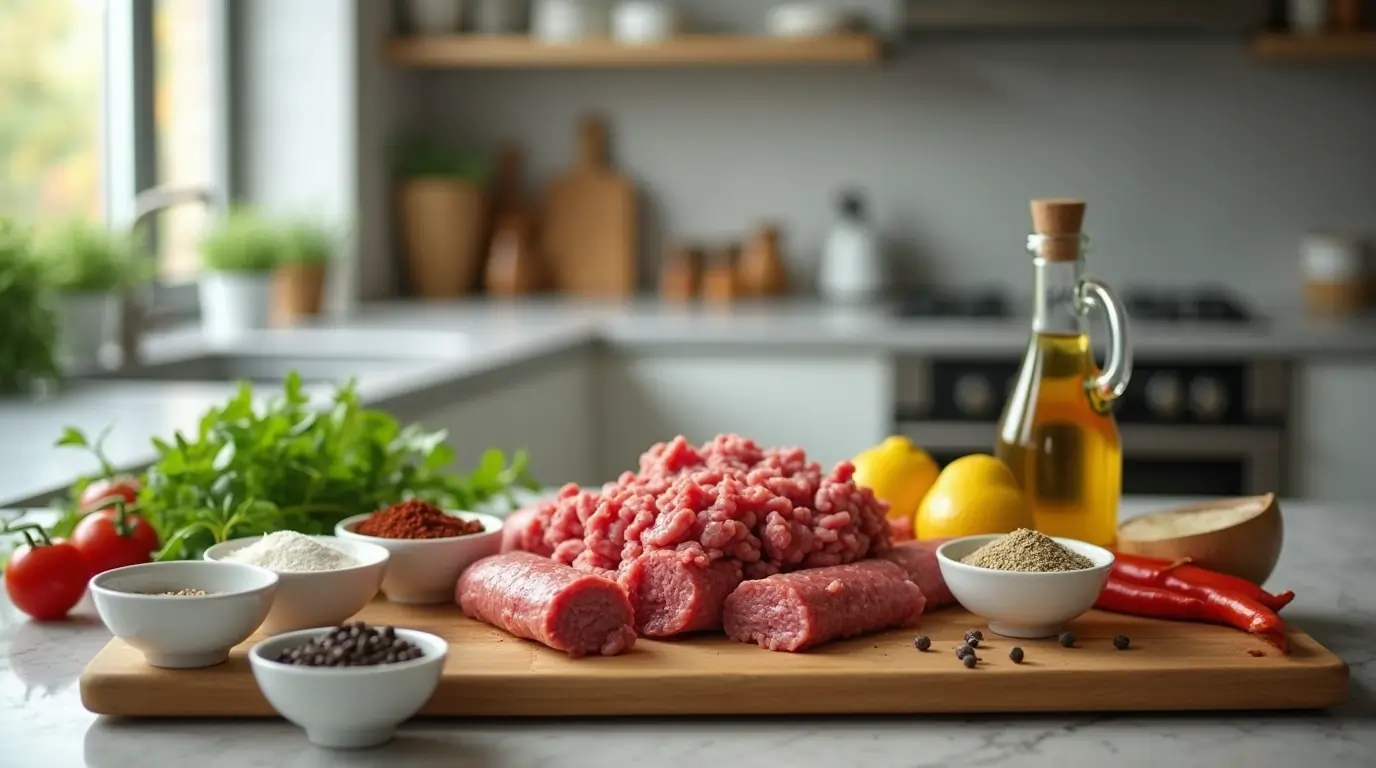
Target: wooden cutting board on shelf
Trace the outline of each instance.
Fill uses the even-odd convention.
[[[581,125],[579,139],[580,155],[574,168],[552,182],[542,201],[539,228],[544,260],[556,291],[586,297],[611,298],[627,297],[634,293],[636,282],[636,250],[637,206],[633,182],[609,167],[607,159],[607,130],[599,119],[585,119]]]
[[[442,716],[731,715],[902,713],[1062,712],[1317,709],[1335,705],[1346,697],[1348,676],[1346,664],[1298,628],[1290,630],[1291,656],[1282,656],[1261,641],[1226,627],[1149,620],[1092,611],[1070,624],[1079,639],[1076,648],[1061,648],[1054,639],[1012,641],[986,631],[978,668],[966,670],[953,653],[967,629],[985,625],[958,607],[929,614],[919,630],[898,630],[828,644],[802,654],[775,653],[710,634],[672,641],[639,640],[631,651],[619,657],[574,659],[466,618],[455,606],[411,607],[376,601],[358,615],[364,621],[414,628],[443,636],[452,644],[440,684],[421,714]],[[147,666],[137,651],[116,638],[92,660],[80,679],[81,700],[92,713],[127,716],[269,716],[275,713],[259,692],[245,656],[256,637],[237,648],[227,663],[205,670],[162,670]],[[919,653],[912,644],[917,631],[932,638],[932,650]],[[1131,649],[1117,652],[1110,639],[1120,632],[1131,637]],[[1007,657],[1014,644],[1025,649],[1025,662],[1015,665]]]

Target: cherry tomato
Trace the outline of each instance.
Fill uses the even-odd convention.
[[[90,575],[89,568],[82,553],[72,544],[59,539],[48,540],[45,535],[43,541],[22,545],[15,550],[5,568],[4,577],[7,592],[12,603],[35,620],[43,621],[61,619],[83,598]]]
[[[158,537],[151,524],[136,514],[125,512],[121,518],[121,510],[117,508],[100,510],[89,514],[77,525],[72,537],[72,544],[79,549],[87,562],[93,575],[118,567],[150,562],[152,553],[160,547]]]
[[[84,489],[80,497],[78,507],[85,514],[96,510],[109,508],[115,500],[120,500],[130,505],[136,501],[140,486],[136,478],[125,476],[96,480]]]

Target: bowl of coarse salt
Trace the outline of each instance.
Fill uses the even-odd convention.
[[[991,632],[1008,637],[1033,639],[1055,636],[1066,623],[1091,609],[1108,580],[1115,556],[1109,550],[1078,540],[1046,536],[1025,528],[1008,534],[971,536],[951,540],[937,548],[937,561],[946,584],[959,603],[969,611],[986,619]]]
[[[279,581],[272,607],[262,626],[262,631],[273,635],[300,629],[337,625],[358,613],[377,595],[389,560],[389,552],[382,547],[361,541],[348,541],[332,536],[309,536],[291,531],[279,531],[258,537],[230,540],[213,546],[204,553],[205,560],[246,563],[268,569],[278,574]]]

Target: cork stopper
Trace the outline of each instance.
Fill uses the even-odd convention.
[[[1086,205],[1083,200],[1068,198],[1045,198],[1031,200],[1031,210],[1034,232],[1045,237],[1039,254],[1048,261],[1056,262],[1075,261],[1080,255],[1082,228]]]

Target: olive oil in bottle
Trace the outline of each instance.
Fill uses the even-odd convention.
[[[1081,232],[1085,205],[1081,200],[1033,200],[1032,207],[1035,233],[1028,238],[1028,249],[1034,257],[1033,333],[1000,422],[995,454],[1010,467],[1032,506],[1037,529],[1048,535],[1075,538],[1106,547],[1115,544],[1121,481],[1121,442],[1111,407],[1126,387],[1132,367],[1126,313],[1107,285],[1083,276],[1086,239]],[[1109,341],[1106,365],[1102,372],[1096,364],[1084,317],[1092,306],[1103,310],[1108,320]]]

